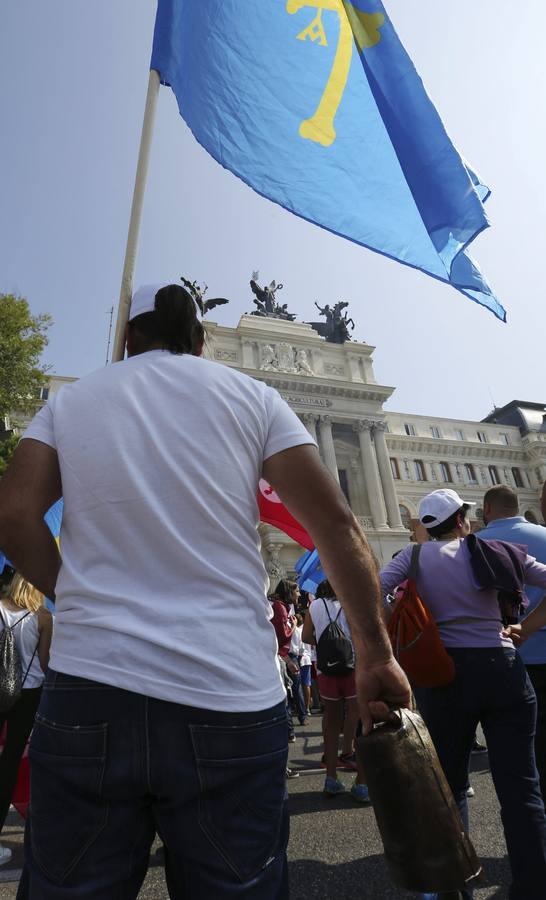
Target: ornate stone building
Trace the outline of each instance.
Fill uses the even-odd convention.
[[[494,483],[508,483],[519,492],[521,512],[541,523],[540,490],[546,475],[546,406],[514,402],[479,422],[437,418],[385,411],[384,406],[395,388],[377,384],[374,374],[372,345],[354,342],[330,343],[307,324],[262,316],[243,315],[236,329],[207,322],[206,357],[236,368],[275,387],[296,412],[318,444],[324,462],[340,484],[365,531],[378,560],[383,564],[418,532],[417,511],[421,497],[440,486],[453,486],[464,498],[477,502],[475,526],[479,526],[484,492]],[[272,581],[291,571],[303,549],[271,526],[260,525],[265,562]],[[52,376],[41,400],[75,379]]]
[[[277,389],[302,420],[319,445],[322,458],[343,489],[381,564],[418,533],[417,512],[421,497],[440,486],[452,486],[466,498],[476,502],[474,526],[480,526],[483,495],[492,484],[508,483],[518,491],[522,513],[541,523],[540,490],[546,475],[546,434],[539,431],[546,408],[537,404],[519,404],[524,409],[534,409],[534,418],[516,422],[492,413],[484,422],[460,421],[384,411],[384,405],[395,389],[377,383],[373,372],[373,346],[354,342],[335,344],[324,340],[307,324],[244,315],[235,329],[207,323],[207,356],[262,380]],[[282,572],[289,572],[302,549],[270,526],[261,526],[264,555],[273,581]]]

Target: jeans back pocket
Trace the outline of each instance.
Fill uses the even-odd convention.
[[[30,836],[33,859],[51,881],[61,884],[69,875],[106,826],[108,817],[108,805],[101,793],[106,761],[107,723],[85,726],[57,724],[37,714],[29,751],[31,766],[31,799]]]
[[[285,715],[272,720],[248,725],[221,726],[191,725],[190,727],[200,785],[199,812],[199,824],[209,840],[241,881],[249,880],[265,867],[282,849],[280,843],[286,799],[285,775],[287,758],[287,724]]]

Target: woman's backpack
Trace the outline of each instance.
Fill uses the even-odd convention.
[[[338,622],[341,611],[341,607],[333,621],[332,619],[326,601],[322,598],[328,617],[329,623],[322,633],[317,643],[317,669],[325,675],[332,677],[346,677],[354,673],[354,656],[353,647],[350,639],[346,636]]]
[[[438,628],[428,608],[417,592],[416,581],[421,544],[413,544],[409,575],[402,594],[395,603],[387,628],[395,657],[405,672],[412,687],[423,688],[444,686],[452,682],[455,676],[455,668],[453,660],[443,645]]]
[[[4,627],[0,637],[0,713],[7,712],[19,699],[23,685],[33,660],[34,653],[24,678],[22,674],[22,667],[20,655],[15,643],[13,631],[22,620],[31,613],[27,612],[17,620],[12,627],[3,622],[3,616],[0,614]]]

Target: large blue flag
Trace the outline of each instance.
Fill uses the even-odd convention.
[[[505,312],[465,248],[489,224],[482,204],[489,193],[455,150],[380,0],[166,0],[159,0],[151,65],[175,93],[181,113],[197,139],[215,159],[263,195],[309,221],[449,283],[505,321]]]

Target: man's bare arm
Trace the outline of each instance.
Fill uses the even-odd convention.
[[[302,641],[310,645],[314,646],[316,643],[314,628],[310,612],[308,609],[303,626],[302,633]]]
[[[321,461],[316,448],[304,444],[276,454],[265,461],[263,474],[293,515],[308,531],[316,545],[323,567],[343,606],[350,625],[358,663],[357,682],[361,712],[365,732],[370,730],[373,716],[384,717],[386,713],[385,703],[410,705],[410,689],[406,677],[395,661],[383,621],[377,572],[367,541],[341,490]]]
[[[0,547],[16,568],[31,583],[48,597],[54,597],[56,582],[61,560],[56,542],[42,517],[50,507],[63,494],[56,450],[43,443],[32,439],[23,439],[16,450],[12,461],[0,483]]]

